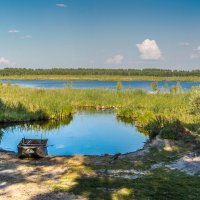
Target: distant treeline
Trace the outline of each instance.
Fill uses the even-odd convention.
[[[0,76],[19,75],[102,75],[129,76],[147,76],[166,77],[164,76],[171,77],[175,77],[180,76],[178,77],[193,76],[200,76],[200,70],[185,71],[183,70],[174,70],[156,69],[152,68],[152,69],[148,68],[148,69],[101,69],[81,68],[76,69],[72,68],[59,68],[43,69],[39,69],[19,68],[3,68],[5,69],[0,69]]]

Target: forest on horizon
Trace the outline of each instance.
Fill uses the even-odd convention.
[[[190,70],[192,71],[180,70],[160,69],[151,68],[141,69],[114,69],[86,68],[52,68],[44,69],[38,68],[34,69],[30,68],[2,68],[4,69],[0,69],[0,76],[22,75],[108,75],[113,76],[111,75],[118,76],[144,76],[169,77],[174,77],[178,76],[182,77],[189,76],[200,76],[200,70]]]

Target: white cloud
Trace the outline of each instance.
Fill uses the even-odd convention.
[[[200,44],[196,49],[192,50],[194,51],[192,55],[190,57],[191,59],[200,58]]]
[[[17,30],[13,29],[15,30],[9,30],[8,33],[19,33],[21,31]]]
[[[146,39],[140,44],[136,44],[137,47],[141,55],[140,54],[141,59],[148,60],[158,60],[162,58],[162,54],[161,51],[158,46],[155,40]]]
[[[11,64],[11,61],[3,57],[0,57],[0,65],[7,65]]]
[[[190,43],[188,42],[182,42],[181,41],[180,46],[190,46]]]
[[[60,3],[61,4],[56,4],[56,6],[62,8],[66,8],[68,6],[66,4]]]
[[[109,58],[106,60],[106,64],[121,64],[124,59],[124,56],[117,54],[119,55],[112,56],[114,57]]]

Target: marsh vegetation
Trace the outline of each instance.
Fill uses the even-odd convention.
[[[133,89],[123,90],[122,84],[118,83],[117,86],[117,90],[101,89],[74,89],[70,87],[66,87],[62,89],[54,89],[48,90],[44,89],[22,88],[17,86],[13,86],[9,84],[2,84],[0,87],[0,109],[1,107],[0,118],[0,122],[26,121],[47,120],[51,119],[56,120],[66,119],[71,116],[80,109],[111,109],[115,110],[117,117],[123,119],[134,121],[137,127],[141,128],[150,134],[155,135],[155,130],[159,130],[166,126],[175,123],[193,130],[198,131],[200,115],[199,114],[199,99],[200,91],[198,87],[194,87],[191,91],[183,92],[179,85],[170,89],[170,92],[156,91],[156,93],[150,94],[143,90],[131,90]]]

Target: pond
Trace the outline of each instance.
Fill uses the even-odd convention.
[[[132,152],[142,148],[149,137],[139,132],[133,124],[129,124],[117,119],[114,113],[109,111],[98,111],[96,112],[80,112],[76,114],[72,119],[68,119],[64,121],[60,122],[55,121],[39,123],[33,123],[17,125],[12,125],[9,127],[2,127],[2,131],[0,143],[0,148],[7,150],[13,151],[17,152],[17,145],[23,137],[27,138],[48,139],[48,151],[49,155],[94,155],[111,154]]]
[[[8,83],[15,84],[26,87],[43,88],[61,88],[65,87],[82,88],[86,89],[87,88],[100,88],[115,89],[118,82],[114,81],[107,81],[87,80],[78,80],[74,81],[60,80],[1,80],[2,83]],[[128,88],[139,89],[144,89],[148,91],[151,91],[151,85],[152,81],[144,81],[140,80],[142,81],[122,81],[123,88],[128,89]],[[194,86],[200,86],[200,82],[180,82],[180,86],[181,85],[183,89],[188,90],[192,88]],[[175,81],[158,81],[158,88],[161,89],[165,87],[166,83],[167,83],[169,88],[172,86],[176,85],[178,83]]]

